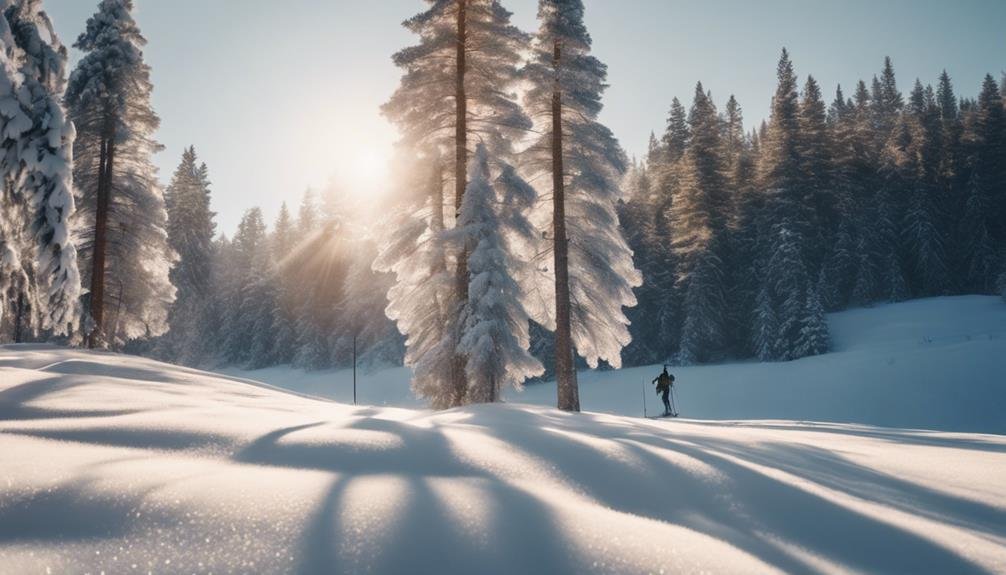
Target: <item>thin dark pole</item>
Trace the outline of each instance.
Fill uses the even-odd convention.
[[[357,405],[357,337],[358,336],[354,335],[353,342],[353,400],[354,406]]]

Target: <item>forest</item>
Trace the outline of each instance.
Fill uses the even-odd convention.
[[[73,45],[83,56],[67,75],[68,56],[39,2],[6,0],[0,20],[0,174],[0,342],[49,341],[128,352],[195,367],[239,366],[251,369],[283,364],[308,369],[404,364],[412,368],[414,392],[436,408],[500,400],[500,390],[545,377],[557,379],[560,409],[579,410],[575,370],[665,363],[696,364],[746,358],[781,362],[826,352],[830,345],[825,313],[886,302],[953,294],[1006,294],[1006,80],[987,75],[974,96],[959,96],[947,70],[902,92],[891,59],[883,59],[877,76],[825,97],[812,74],[799,74],[785,47],[780,52],[770,117],[750,131],[735,97],[710,94],[699,82],[684,103],[669,93],[669,118],[655,131],[645,158],[629,158],[600,118],[608,68],[593,55],[580,1],[542,3],[535,33],[518,29],[500,0],[434,0],[403,24],[417,41],[391,56],[403,75],[381,111],[401,135],[386,181],[393,193],[379,204],[363,202],[338,183],[305,192],[299,205],[283,207],[275,221],[267,224],[260,209],[250,207],[233,233],[219,233],[211,206],[212,171],[189,146],[163,190],[151,157],[160,151],[150,75],[132,0],[103,0]]]

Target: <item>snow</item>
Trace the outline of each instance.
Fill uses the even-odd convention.
[[[832,352],[791,362],[771,363],[750,362],[670,368],[676,377],[675,394],[679,410],[687,417],[706,419],[783,419],[853,423],[894,427],[1006,434],[1006,307],[1000,298],[988,296],[963,296],[925,299],[829,314]],[[644,392],[650,415],[656,412],[661,402],[649,383],[660,372],[660,365],[611,371],[586,371],[579,374],[581,403],[584,410],[632,416],[642,415]],[[309,372],[277,367],[256,371],[224,370],[228,373],[263,381],[289,389],[346,402],[352,402],[352,374],[350,370]],[[408,392],[409,371],[401,368],[358,373],[358,396],[360,404],[407,407],[423,406]],[[524,392],[507,394],[510,402],[554,407],[556,399],[555,384],[526,385]]]
[[[286,392],[262,384],[131,357],[34,345],[0,346],[0,573],[227,573],[344,573],[369,572],[510,573],[539,572],[598,573],[703,572],[730,573],[823,572],[978,573],[1006,571],[1006,436],[789,421],[652,420],[598,413],[570,414],[535,405],[499,404],[440,411],[340,404]],[[868,312],[877,338],[892,341],[891,326]],[[590,402],[598,403],[599,380],[587,380]]]

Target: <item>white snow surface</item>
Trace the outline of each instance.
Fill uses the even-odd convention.
[[[263,384],[112,354],[25,345],[0,348],[0,573],[678,573],[1006,573],[1006,436],[880,428],[863,425],[761,421],[652,420],[599,413],[568,414],[543,406],[500,404],[442,411],[346,405],[281,391]]]
[[[669,368],[676,375],[675,397],[682,416],[704,419],[784,419],[855,423],[893,427],[1006,434],[1006,307],[1000,297],[964,296],[926,299],[830,314],[828,318],[832,339],[831,353],[784,363],[749,362]],[[620,370],[580,372],[581,405],[585,410],[633,416],[642,416],[644,389],[649,415],[663,409],[651,383],[662,367],[658,365]],[[257,379],[280,387],[352,403],[352,374],[351,370],[308,372],[276,367],[257,371],[225,370],[229,374]],[[407,407],[422,407],[409,391],[409,372],[405,367],[373,371],[358,370],[358,401],[362,404]],[[555,382],[527,385],[524,391],[507,393],[509,402],[553,406],[556,402]]]

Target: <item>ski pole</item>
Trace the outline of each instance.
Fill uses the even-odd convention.
[[[644,418],[648,417],[647,411],[646,400],[646,384],[645,379],[642,383],[642,387],[643,393],[642,393],[644,412]]]
[[[671,398],[672,408],[674,412],[675,417],[680,413],[677,409],[677,403],[673,386],[672,385],[671,392]]]

